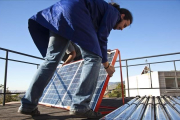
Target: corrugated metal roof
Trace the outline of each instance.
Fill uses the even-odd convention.
[[[137,96],[137,97],[133,99],[127,103],[110,113],[102,118],[100,119],[103,120],[180,120],[180,97],[164,96],[160,96],[156,97],[152,96],[142,96],[144,97]]]

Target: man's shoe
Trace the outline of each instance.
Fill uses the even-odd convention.
[[[88,110],[84,112],[83,112],[80,110],[72,110],[68,113],[71,115],[74,115],[86,118],[99,118],[103,117],[101,113],[97,112],[95,112],[92,110]]]
[[[40,115],[40,110],[39,112],[38,108],[34,109],[34,110],[30,112],[24,111],[19,109],[18,112],[19,113],[29,115],[36,116]]]

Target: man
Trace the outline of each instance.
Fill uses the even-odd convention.
[[[150,70],[148,66],[145,66],[141,74],[141,75],[144,74],[148,73]],[[152,72],[152,71],[151,70],[151,72]]]
[[[57,66],[62,59],[67,48],[70,42],[70,40],[76,44],[79,45],[84,63],[82,68],[82,72],[80,78],[80,82],[78,87],[72,99],[72,104],[70,110],[70,114],[79,115],[83,117],[92,118],[97,118],[102,117],[100,113],[92,111],[89,106],[93,94],[96,87],[99,72],[101,64],[102,63],[108,75],[111,77],[115,71],[114,67],[109,64],[107,57],[107,39],[112,29],[117,30],[122,30],[128,26],[132,23],[132,15],[127,9],[119,8],[119,5],[115,4],[109,4],[102,0],[61,0],[48,8],[41,11],[29,19],[29,30],[34,42],[41,53],[45,60],[40,66],[33,79],[25,95],[22,99],[18,112],[23,114],[38,115],[40,114],[37,107],[39,99],[42,94],[44,89],[50,80],[55,71]]]
[[[72,42],[70,42],[70,43],[62,60],[63,61],[65,62],[62,64],[62,66],[69,63],[73,61],[77,61],[82,59],[82,57],[79,47]]]

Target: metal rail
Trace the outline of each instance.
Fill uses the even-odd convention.
[[[130,60],[134,60],[148,58],[159,57],[164,56],[175,55],[180,54],[180,52],[175,52],[177,53],[172,53],[157,55],[149,56],[141,57],[126,59],[121,60],[121,61],[125,61],[126,63],[126,65],[121,67],[126,67],[127,84],[128,88],[124,90],[128,90],[128,97],[130,97],[130,93],[129,90],[138,89],[168,89],[166,88],[153,88],[152,85],[152,78],[150,73],[151,87],[149,88],[129,88],[129,81],[128,67],[135,66],[146,65],[148,64],[150,68],[151,63],[152,64],[156,64],[168,62],[173,62],[174,64],[174,69],[176,73],[176,66],[175,62],[180,60],[174,60],[166,61],[154,62],[150,63],[138,64],[128,65],[128,61]],[[8,58],[8,54],[11,53],[13,53],[29,57],[41,60],[45,60],[44,59],[39,57],[23,53],[7,49],[3,48],[0,47],[0,50],[2,50],[6,52],[6,56],[5,58],[1,57],[0,58],[1,59],[6,61],[5,63],[5,67],[4,84],[4,89],[3,93],[0,93],[4,95],[4,98],[3,105],[5,105],[5,95],[9,93],[6,93],[6,87],[7,77],[8,65],[8,61],[18,62],[27,64],[36,65],[38,69],[39,64],[35,63],[28,62],[19,60],[11,59]],[[177,74],[175,77],[176,83],[175,81],[176,85],[176,91],[177,89]],[[118,68],[121,66],[117,66],[114,68]],[[11,93],[14,94],[19,94],[17,93]],[[116,61],[116,62],[120,62],[118,61],[120,60]],[[62,64],[61,62],[60,64]]]
[[[136,64],[128,65],[128,61],[133,60],[148,58],[159,57],[165,56],[176,55],[180,54],[180,52],[175,52],[177,53],[172,53],[157,55],[150,56],[140,57],[127,59],[123,59],[120,61],[125,61],[126,66],[125,64],[125,66],[121,66],[122,67],[125,67],[126,69],[127,86],[127,88],[129,88],[124,90],[128,90],[128,97],[130,97],[130,93],[129,89],[130,91],[129,84],[129,77],[128,68],[134,66],[136,66],[147,65],[148,63],[149,67],[150,71],[151,71],[151,66],[150,68],[151,64],[157,64],[162,63],[173,62],[174,66],[175,76],[175,80],[176,88],[175,88],[177,91],[178,87],[177,76],[176,63],[174,62],[180,61],[180,59],[174,60],[164,61],[156,62],[146,63],[140,64]],[[152,77],[151,72],[150,72],[150,81],[151,87],[149,88],[130,88],[133,89],[167,89],[165,88],[153,88],[152,83]],[[116,66],[115,68],[119,68],[120,66]]]
[[[23,53],[11,50],[3,48],[0,47],[0,50],[6,51],[17,54],[30,57],[32,58],[41,59],[39,60],[44,60],[44,59],[36,56],[30,55]]]
[[[139,57],[127,59],[124,59],[121,61],[125,61],[128,60],[126,61],[130,60],[134,60],[148,58],[159,57],[164,56],[175,55],[180,54],[180,52],[175,52],[177,53],[170,53],[166,54],[156,55],[149,56]]]
[[[0,59],[5,60],[5,68],[4,83],[4,88],[3,93],[0,93],[1,94],[3,94],[3,106],[5,106],[5,102],[6,94],[23,94],[18,92],[16,93],[6,93],[6,88],[7,90],[6,86],[7,82],[7,77],[8,65],[8,61],[12,61],[17,62],[28,64],[37,65],[37,69],[39,65],[40,64],[28,62],[18,60],[10,59],[8,58],[9,54],[10,53],[8,52],[13,53],[29,57],[38,59],[43,60],[45,59],[38,57],[31,55],[30,55],[23,53],[7,49],[3,48],[0,47],[0,50],[2,50],[6,52],[6,57],[4,58],[0,57]]]

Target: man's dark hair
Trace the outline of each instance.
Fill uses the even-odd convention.
[[[111,2],[112,3],[108,3],[117,9],[120,13],[121,14],[125,14],[124,19],[125,20],[130,20],[130,25],[133,21],[133,18],[131,12],[128,10],[124,8],[120,8],[119,4]]]

